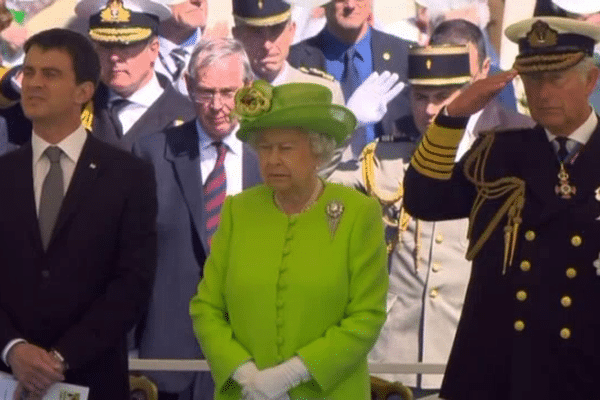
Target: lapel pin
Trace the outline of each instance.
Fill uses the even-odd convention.
[[[600,252],[599,254],[599,258],[595,260],[594,259],[593,265],[596,269],[596,274],[600,276]]]
[[[595,191],[595,199],[600,202],[600,187],[598,187]]]
[[[94,163],[90,163],[89,168],[92,169],[96,169],[97,165]]]
[[[183,124],[184,122],[184,120],[182,119],[176,119],[175,121],[174,119],[173,126],[176,127],[177,127]]]
[[[389,61],[391,59],[391,55],[390,52],[387,51],[383,53],[383,56],[382,56],[385,61]]]

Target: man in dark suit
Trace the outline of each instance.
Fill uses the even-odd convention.
[[[374,71],[380,73],[390,71],[398,74],[400,81],[407,82],[407,63],[409,43],[403,40],[370,27],[369,20],[372,9],[372,0],[349,1],[345,0],[334,0],[325,5],[327,23],[325,28],[317,35],[291,47],[288,59],[291,65],[297,68],[302,67],[323,69],[341,83],[346,101],[358,86]],[[360,153],[359,147],[378,137],[391,132],[395,122],[402,116],[409,114],[409,103],[406,91],[399,94],[387,104],[387,111],[379,123],[367,125],[361,133],[354,133],[366,136],[364,140],[353,139],[356,143],[353,150],[354,156]]]
[[[18,392],[27,391],[34,398],[41,397],[53,383],[61,380],[90,387],[89,400],[128,399],[126,334],[143,312],[151,289],[156,262],[156,206],[155,183],[151,167],[144,162],[89,135],[81,125],[80,108],[93,96],[100,70],[99,61],[91,43],[83,36],[67,30],[54,29],[36,34],[26,42],[22,87],[22,108],[34,127],[31,141],[0,159],[0,198],[0,252],[2,256],[0,287],[0,345],[2,349],[3,370],[12,372],[19,383]]]
[[[442,385],[441,398],[475,400],[573,399],[580,400],[597,398],[597,378],[600,374],[600,355],[596,346],[600,331],[596,306],[600,301],[600,132],[597,115],[588,102],[600,74],[592,59],[594,44],[600,40],[600,27],[564,18],[532,18],[509,26],[505,31],[509,39],[519,44],[519,54],[511,71],[480,80],[465,89],[438,116],[415,152],[405,178],[405,204],[410,214],[430,221],[470,216],[470,241],[466,257],[474,262],[461,318]],[[533,128],[493,132],[482,135],[460,162],[454,163],[456,149],[468,117],[477,112],[500,90],[517,75],[521,74],[532,118],[539,124]]]
[[[205,260],[210,248],[210,238],[217,224],[220,205],[225,195],[232,195],[261,181],[257,158],[251,149],[236,138],[237,122],[230,119],[235,91],[252,80],[251,67],[240,42],[230,39],[202,40],[191,55],[190,72],[186,77],[189,93],[196,106],[197,118],[185,124],[145,138],[133,148],[135,153],[154,164],[157,183],[159,210],[157,223],[158,229],[158,264],[155,284],[147,317],[142,328],[139,348],[140,358],[202,358],[202,354],[194,334],[188,309],[191,297],[195,294]],[[157,372],[149,374],[158,385],[162,399],[213,399],[213,384],[209,373],[175,372]],[[221,172],[221,180],[217,180],[217,170]],[[208,188],[213,186],[217,188],[213,193]]]

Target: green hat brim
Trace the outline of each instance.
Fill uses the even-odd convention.
[[[258,132],[265,129],[276,128],[296,128],[309,130],[324,134],[334,139],[338,145],[343,143],[346,139],[355,129],[357,120],[351,111],[344,107],[334,104],[327,105],[319,104],[306,104],[306,105],[283,108],[260,117],[250,121],[242,121],[236,136],[244,142],[248,141],[250,134],[254,132]]]

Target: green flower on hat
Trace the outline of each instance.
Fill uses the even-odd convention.
[[[273,87],[265,81],[259,80],[254,82],[251,86],[244,87],[238,90],[235,96],[235,108],[234,112],[239,119],[251,120],[267,112],[271,109],[271,104]]]

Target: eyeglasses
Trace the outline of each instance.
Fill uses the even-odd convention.
[[[213,101],[218,97],[221,102],[233,100],[238,89],[239,88],[227,88],[217,89],[211,88],[197,87],[193,92],[193,98],[196,103],[207,103]]]

